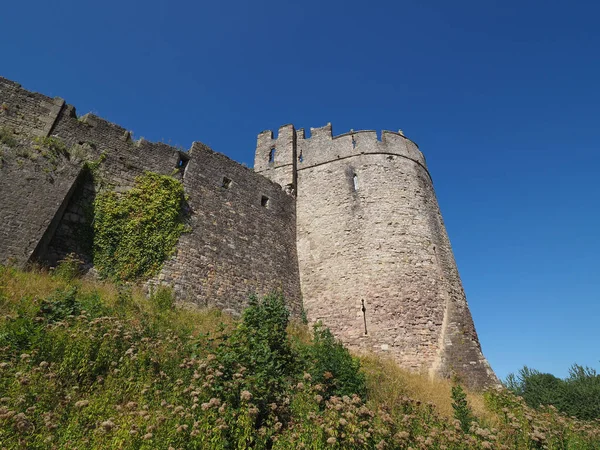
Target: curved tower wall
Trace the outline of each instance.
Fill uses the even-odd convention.
[[[482,353],[424,158],[417,145],[399,133],[384,131],[380,142],[375,131],[360,131],[332,137],[331,125],[322,128],[311,129],[311,138],[305,139],[303,129],[293,134],[297,144],[284,152],[278,148],[279,139],[273,139],[264,148],[274,146],[277,152],[291,159],[275,161],[265,167],[265,152],[257,151],[257,170],[283,185],[291,184],[297,192],[297,242],[301,284],[304,306],[311,321],[321,320],[349,347],[390,354],[405,368],[447,376],[457,374],[468,384],[478,387],[498,383]],[[291,134],[288,126],[283,137]]]

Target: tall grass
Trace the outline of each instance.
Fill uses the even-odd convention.
[[[41,270],[26,272],[0,266],[0,449],[72,449],[76,448],[171,449],[479,449],[595,449],[600,448],[600,423],[568,419],[551,408],[535,410],[507,391],[491,391],[484,394],[467,393],[466,402],[453,383],[403,371],[391,361],[374,356],[354,357],[320,326],[314,330],[290,319],[280,298],[255,299],[238,321],[215,310],[185,310],[176,308],[169,290],[156,290],[149,298],[137,287],[77,279],[67,269],[48,274]],[[458,410],[463,422],[456,420]]]

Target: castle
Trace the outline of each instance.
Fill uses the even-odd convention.
[[[472,388],[495,385],[498,381],[482,353],[424,158],[417,146],[400,132],[384,131],[379,141],[375,131],[354,131],[333,137],[331,125],[311,129],[310,137],[290,124],[280,128],[276,138],[270,130],[258,134],[254,172],[196,141],[187,153],[165,144],[132,139],[129,131],[89,113],[78,118],[74,107],[63,100],[27,91],[18,84],[0,77],[0,127],[24,136],[57,137],[82,158],[62,158],[50,168],[0,143],[0,263],[26,264],[37,261],[52,265],[73,251],[91,265],[91,257],[74,232],[86,218],[85,211],[98,189],[87,174],[83,159],[96,161],[103,178],[120,192],[131,187],[136,176],[146,171],[179,177],[189,198],[191,231],[181,236],[174,255],[150,283],[172,285],[180,301],[219,308],[238,314],[247,303],[249,293],[282,292],[293,314],[305,310],[310,322],[321,320],[350,348],[388,354],[404,367],[446,377],[457,375]]]

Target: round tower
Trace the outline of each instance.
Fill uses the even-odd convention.
[[[311,138],[305,138],[303,130],[285,129],[279,150],[276,139],[266,143],[264,132],[260,137],[256,157],[256,170],[284,185],[291,186],[297,197],[297,246],[304,307],[311,321],[322,321],[349,347],[390,354],[403,368],[446,376],[458,375],[469,386],[480,387],[499,383],[482,353],[424,157],[416,145],[400,132],[383,131],[379,141],[375,131],[353,131],[334,137],[329,125],[311,130]],[[284,159],[275,159],[278,151]]]

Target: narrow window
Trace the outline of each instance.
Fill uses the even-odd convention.
[[[351,136],[352,142],[352,146],[354,150],[356,147],[356,141],[354,135]]]
[[[301,164],[304,160],[302,153],[300,153],[300,155],[298,156],[298,160]]]
[[[270,150],[269,157],[269,161],[268,161],[270,164],[274,163],[275,159],[275,154],[276,150],[277,149],[273,148]]]
[[[367,325],[366,316],[366,309],[364,299],[361,299],[362,307],[361,309],[363,314],[364,326],[364,334],[367,335],[368,335]]]
[[[179,157],[177,164],[177,169],[182,173],[183,173],[189,161],[189,158],[186,156],[182,154],[180,154]]]
[[[222,183],[222,187],[226,189],[230,188],[232,181],[232,180],[226,177],[223,177]]]
[[[269,206],[270,201],[268,197],[263,195],[261,199],[261,206],[266,208],[270,207]]]
[[[357,191],[358,191],[359,186],[358,185],[358,178],[356,174],[354,174],[353,177],[353,182],[354,190]]]

